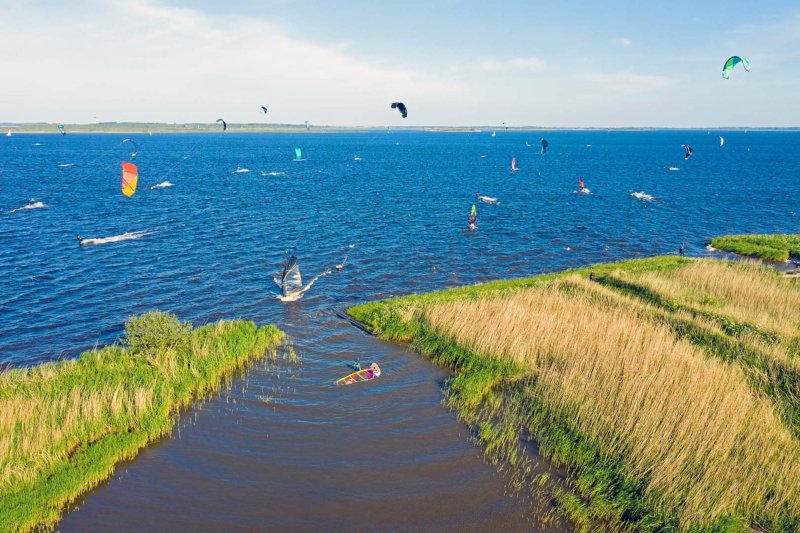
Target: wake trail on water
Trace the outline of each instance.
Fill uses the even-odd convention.
[[[151,190],[160,189],[166,188],[174,186],[174,184],[168,181],[164,181],[162,182],[157,184],[150,187]]]
[[[36,209],[47,208],[47,205],[40,201],[36,201],[35,199],[30,199],[28,204],[24,206],[14,209],[5,212],[5,214],[12,214],[17,212],[21,212]]]
[[[159,231],[158,229],[150,229],[148,230],[137,231],[131,232],[127,232],[117,235],[107,237],[95,238],[85,238],[80,241],[80,246],[90,246],[132,240],[136,240],[142,237],[153,234]]]
[[[299,300],[313,285],[317,280],[323,277],[332,273],[331,269],[328,269],[311,279],[311,281],[299,290],[285,296],[281,295],[276,295],[277,299],[283,302],[293,302]],[[273,279],[280,287],[280,280],[273,278]]]
[[[639,199],[639,200],[651,202],[655,200],[655,197],[649,194],[647,194],[643,192],[634,192],[630,193],[631,198],[632,197]]]

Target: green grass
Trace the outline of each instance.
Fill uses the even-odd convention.
[[[800,257],[800,235],[776,235],[731,235],[713,238],[710,245],[717,249],[732,252],[744,256],[755,257],[766,261],[779,262],[785,262],[791,257]]]
[[[616,270],[622,270],[633,273],[638,272],[656,272],[673,270],[688,264],[692,259],[676,256],[660,256],[651,258],[636,259],[608,264],[600,264],[589,267],[539,275],[534,277],[495,281],[482,284],[459,287],[441,291],[406,296],[384,301],[369,302],[349,308],[347,312],[352,318],[368,327],[375,335],[402,342],[410,342],[414,338],[416,331],[416,324],[398,318],[403,310],[422,305],[436,304],[465,299],[477,299],[546,286],[555,281],[573,274],[588,276],[591,271],[597,276],[604,276]]]
[[[192,330],[190,324],[181,324],[174,316],[161,313],[149,313],[131,319],[126,327],[130,344],[110,346],[84,353],[77,359],[6,371],[0,374],[0,531],[24,531],[54,527],[67,505],[108,478],[120,461],[131,459],[148,443],[170,434],[179,410],[217,390],[239,370],[252,360],[275,352],[284,334],[274,326],[259,327],[248,321],[219,322]]]
[[[504,360],[497,354],[479,354],[455,343],[454,339],[441,335],[426,323],[422,310],[448,303],[475,300],[550,287],[559,281],[559,290],[575,290],[565,278],[576,274],[585,278],[593,270],[601,286],[608,290],[605,302],[597,291],[591,305],[625,306],[655,325],[666,326],[676,338],[701,348],[707,356],[741,368],[755,394],[771,398],[784,426],[797,438],[800,434],[800,375],[796,371],[791,354],[797,354],[796,344],[756,324],[734,319],[708,305],[704,309],[673,300],[648,290],[636,281],[642,276],[651,274],[669,278],[686,267],[703,261],[668,256],[622,262],[522,279],[496,282],[358,305],[347,310],[350,316],[382,339],[407,343],[438,364],[454,372],[445,389],[445,402],[469,428],[490,462],[509,474],[511,487],[543,496],[546,504],[537,506],[536,517],[544,524],[556,513],[568,517],[579,530],[688,531],[793,531],[800,527],[800,519],[790,510],[766,513],[755,507],[704,521],[687,522],[656,493],[646,491],[648,479],[631,477],[624,458],[603,453],[607,444],[582,434],[567,411],[548,408],[546,399],[536,395],[536,371]],[[540,454],[569,473],[563,481],[547,474],[535,474],[523,442],[526,437],[536,441]],[[789,359],[777,359],[770,350],[788,345]]]

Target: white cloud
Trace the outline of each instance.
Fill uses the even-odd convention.
[[[257,121],[354,125],[487,125],[506,121],[516,125],[573,126],[657,125],[684,126],[713,124],[796,125],[800,116],[794,103],[798,80],[790,75],[797,58],[800,21],[796,13],[770,26],[747,28],[747,39],[724,30],[723,37],[736,38],[731,46],[712,33],[702,54],[676,53],[672,44],[659,51],[653,38],[646,57],[629,57],[621,64],[619,54],[604,55],[602,43],[633,47],[628,37],[598,36],[597,51],[558,46],[548,50],[545,59],[507,50],[509,43],[495,42],[483,58],[473,59],[473,51],[448,56],[448,64],[433,54],[406,49],[401,41],[392,44],[403,58],[395,62],[390,53],[370,61],[372,32],[368,36],[340,21],[339,35],[348,36],[335,42],[315,42],[315,27],[291,34],[276,20],[266,20],[253,13],[234,15],[166,5],[170,0],[77,0],[73,2],[0,0],[0,30],[5,46],[0,47],[0,121],[41,121],[82,122],[123,120],[180,122],[213,121],[220,116],[231,122]],[[722,85],[718,64],[730,49],[749,55],[755,72]],[[398,99],[409,105],[409,118],[404,120],[387,106]],[[270,107],[268,119],[258,112],[261,104]],[[443,47],[452,43],[433,41]]]
[[[53,13],[18,3],[6,8],[0,26],[4,42],[14,44],[0,52],[0,101],[4,101],[2,120],[37,120],[87,122],[97,115],[99,120],[212,121],[222,114],[230,121],[259,121],[259,105],[269,105],[271,121],[360,124],[373,123],[392,99],[445,101],[460,92],[458,85],[410,68],[366,61],[355,57],[345,43],[320,44],[286,35],[278,26],[263,20],[237,17],[213,18],[195,10],[165,6],[145,0],[127,0],[123,2],[93,4],[96,8]]]
[[[535,57],[518,57],[502,60],[492,59],[482,60],[477,63],[478,68],[489,71],[519,70],[534,71],[544,69],[547,63],[543,60]]]

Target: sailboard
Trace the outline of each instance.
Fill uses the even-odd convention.
[[[468,218],[469,226],[470,231],[473,231],[477,228],[476,224],[477,220],[477,210],[475,205],[473,204],[471,208],[470,214]]]
[[[371,368],[362,369],[347,375],[335,381],[335,385],[345,385],[357,383],[359,382],[370,381],[382,374],[379,367],[375,362],[369,367]]]
[[[514,172],[518,171],[519,170],[516,166],[516,158],[514,157],[511,162],[511,171]]]
[[[579,187],[578,191],[575,191],[579,194],[591,194],[591,191],[587,188],[586,188],[583,180],[581,176],[579,176],[578,179],[578,183]]]

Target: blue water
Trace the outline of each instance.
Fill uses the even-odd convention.
[[[223,317],[244,317],[281,324],[287,309],[274,296],[272,277],[287,250],[295,249],[307,278],[339,263],[350,252],[345,271],[321,278],[297,308],[303,314],[359,301],[623,258],[673,252],[686,240],[688,254],[701,254],[710,237],[731,232],[796,232],[800,168],[800,132],[726,132],[724,148],[706,131],[631,132],[547,131],[550,148],[545,156],[538,154],[540,132],[499,132],[494,139],[487,133],[390,133],[318,134],[132,135],[142,148],[134,160],[140,171],[139,191],[130,200],[119,193],[119,162],[130,158],[131,145],[115,135],[17,135],[0,139],[0,212],[25,206],[29,197],[44,202],[48,208],[0,214],[0,362],[18,364],[74,355],[96,343],[113,342],[127,316],[158,307],[200,324]],[[156,232],[137,240],[81,248],[74,237],[105,237],[148,228]],[[467,214],[477,192],[501,199],[500,207],[479,204],[478,232],[465,232]],[[594,193],[588,197],[573,194],[579,174]],[[643,191],[656,197],[652,204],[629,197],[628,191]],[[682,143],[694,146],[694,157],[683,162]],[[293,163],[294,147],[302,147],[307,161]],[[159,191],[147,188],[166,179],[176,186]],[[520,172],[510,173],[510,158],[516,156]],[[230,174],[239,165],[251,169],[249,174]],[[261,177],[259,171],[286,173]]]
[[[688,255],[702,255],[711,236],[742,232],[796,232],[800,176],[800,132],[726,132],[724,148],[707,132],[546,132],[551,148],[543,157],[538,150],[540,133],[498,132],[494,139],[487,133],[224,134],[138,135],[139,190],[131,199],[120,194],[120,161],[130,158],[131,146],[116,135],[16,135],[0,139],[0,365],[20,365],[73,356],[94,345],[116,341],[128,316],[158,308],[200,324],[225,317],[277,324],[291,336],[301,364],[259,365],[235,381],[230,390],[186,415],[172,437],[151,446],[68,512],[59,527],[62,531],[221,530],[330,530],[359,501],[380,510],[379,527],[396,530],[522,530],[530,528],[528,504],[507,494],[505,479],[483,460],[464,426],[440,404],[444,372],[405,348],[370,337],[336,315],[337,310],[356,302],[620,259],[675,252],[684,240]],[[280,303],[272,277],[288,250],[295,250],[307,280],[349,258],[344,269],[321,278],[298,303]],[[356,360],[380,362],[384,374],[374,382],[342,388],[332,384]],[[478,231],[467,231],[467,215],[477,192],[501,199],[501,206],[479,205]],[[140,239],[80,247],[74,237],[101,238],[135,231],[151,231]],[[348,514],[346,529],[369,532],[377,527],[374,513]],[[651,203],[630,197],[628,191],[642,191],[657,198]],[[581,174],[592,195],[574,195]],[[694,145],[694,157],[683,162],[683,143]],[[29,204],[32,197],[47,207],[9,212]],[[175,184],[170,189],[148,189],[165,179]],[[306,161],[294,162],[294,147],[301,147]],[[510,172],[510,158],[516,157],[520,171]],[[239,164],[251,172],[232,174]],[[551,531],[572,529],[555,523]]]

